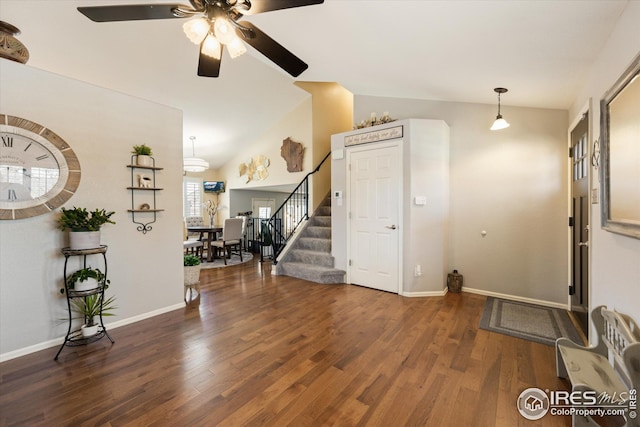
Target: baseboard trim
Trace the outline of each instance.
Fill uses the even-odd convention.
[[[568,305],[566,304],[552,302],[548,301],[529,298],[500,293],[478,289],[463,287],[461,291],[479,295],[490,296],[507,300],[515,301],[561,309],[568,310]],[[449,289],[445,288],[441,291],[415,292],[401,292],[400,295],[406,297],[440,297],[446,295]]]
[[[5,353],[0,354],[0,363],[53,347],[60,346],[64,340],[64,336],[50,340],[19,349]],[[184,302],[177,304],[135,316],[115,322],[104,324],[110,330],[137,322],[155,316],[179,309],[184,308],[185,304]]]
[[[440,291],[436,291],[408,292],[404,292],[400,293],[401,296],[413,298],[414,297],[439,297],[443,296],[447,293],[447,289],[445,288],[444,290]]]
[[[538,305],[555,308],[561,309],[568,310],[568,305],[566,304],[552,302],[548,301],[529,298],[500,293],[483,290],[479,289],[469,288],[463,286],[462,292],[466,292],[479,295],[490,296],[507,300],[515,301]]]

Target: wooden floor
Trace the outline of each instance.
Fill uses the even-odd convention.
[[[554,348],[478,329],[485,297],[463,293],[430,298],[410,298],[350,285],[321,285],[262,272],[256,260],[245,265],[202,271],[202,296],[185,308],[110,331],[116,343],[112,345],[105,339],[86,347],[64,348],[57,363],[52,360],[58,348],[52,348],[0,364],[0,426],[298,426],[569,426],[570,418],[548,415],[536,422],[523,419],[516,409],[516,398],[525,388],[567,389],[567,384],[555,377]]]

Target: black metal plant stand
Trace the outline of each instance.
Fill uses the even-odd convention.
[[[64,347],[69,346],[71,347],[85,345],[95,342],[106,336],[113,344],[115,342],[108,333],[103,321],[102,314],[102,307],[107,280],[107,262],[106,258],[107,246],[102,245],[97,248],[78,250],[67,248],[63,248],[61,251],[65,257],[64,270],[64,288],[59,290],[66,295],[69,318],[68,330],[63,343],[53,359],[56,360]],[[70,257],[83,256],[83,268],[87,268],[87,257],[93,255],[102,255],[104,266],[104,280],[100,283],[98,283],[98,287],[90,290],[82,291],[78,291],[71,289],[67,279],[67,267]],[[98,331],[95,335],[84,337],[81,329],[72,330],[72,325],[73,313],[71,305],[73,299],[80,298],[85,298],[99,294],[100,302],[100,309]],[[85,324],[89,319],[85,318]]]

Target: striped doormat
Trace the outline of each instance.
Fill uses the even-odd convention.
[[[556,345],[555,340],[560,337],[566,337],[581,345],[583,341],[565,310],[520,302],[500,299],[492,297],[487,297],[479,328],[552,346]]]

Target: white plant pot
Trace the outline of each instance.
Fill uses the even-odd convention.
[[[98,281],[94,278],[88,278],[87,280],[83,281],[77,281],[74,285],[74,290],[77,291],[86,291],[94,289],[98,287]]]
[[[92,326],[81,325],[81,332],[83,337],[90,337],[96,335],[98,332],[99,325],[95,324]]]
[[[151,157],[147,155],[136,155],[136,164],[139,166],[153,167],[153,162]]]
[[[69,248],[73,250],[78,250],[91,249],[100,247],[100,231],[69,231]]]

